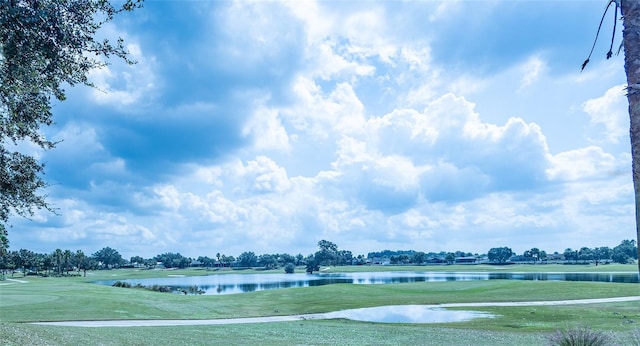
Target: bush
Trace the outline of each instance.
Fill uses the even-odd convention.
[[[290,274],[294,273],[295,269],[295,265],[292,263],[287,263],[284,268],[285,273]]]
[[[549,343],[553,346],[601,346],[610,345],[612,342],[611,338],[606,333],[591,330],[589,327],[585,326],[576,329],[572,329],[564,331],[557,331],[549,337]]]
[[[167,293],[171,293],[173,291],[171,288],[171,287],[154,284],[150,287],[148,287],[146,288],[152,291]]]
[[[127,282],[120,281],[116,281],[112,286],[116,287],[131,288],[131,284]]]
[[[198,286],[194,285],[192,286],[190,286],[187,291],[188,293],[196,295],[196,294],[201,295],[199,294],[204,294],[205,292],[204,290],[200,290]]]

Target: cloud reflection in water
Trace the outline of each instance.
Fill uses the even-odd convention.
[[[454,310],[450,310],[424,305],[397,305],[393,306],[385,306],[345,310],[325,314],[327,318],[341,318],[359,321],[371,322],[394,323],[437,323],[462,322],[477,318],[492,318],[495,316],[485,312]]]

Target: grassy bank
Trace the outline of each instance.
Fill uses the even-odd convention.
[[[219,339],[228,344],[245,344],[251,342],[262,344],[336,344],[336,339],[341,344],[444,344],[452,345],[475,344],[544,344],[544,336],[557,329],[584,325],[614,333],[618,339],[629,338],[632,332],[640,326],[640,302],[547,307],[487,307],[473,309],[496,314],[496,318],[457,323],[429,325],[381,324],[346,321],[311,321],[242,325],[121,328],[70,328],[22,324],[34,321],[137,319],[204,319],[317,313],[353,308],[385,305],[577,299],[640,295],[640,285],[584,282],[512,281],[507,280],[392,284],[384,285],[353,285],[347,284],[288,289],[219,296],[188,296],[97,285],[88,281],[100,279],[119,279],[176,275],[206,275],[212,272],[194,269],[182,271],[157,271],[119,270],[94,272],[86,278],[24,278],[29,283],[13,283],[0,286],[0,333],[3,344],[156,344],[210,344]],[[605,267],[611,271],[632,271],[632,266],[532,266],[511,266],[506,270],[519,272],[598,271]],[[363,271],[375,269],[433,271],[436,267],[448,271],[496,271],[494,266],[468,266],[422,267],[344,267],[328,269],[332,271]]]

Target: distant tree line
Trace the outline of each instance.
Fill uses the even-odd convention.
[[[623,240],[621,243],[613,248],[606,247],[594,247],[596,248],[583,247],[575,250],[571,248],[565,249],[563,253],[556,252],[549,254],[545,251],[534,247],[520,255],[515,254],[510,248],[506,247],[491,248],[487,254],[488,261],[496,263],[514,262],[516,263],[521,262],[538,263],[552,261],[561,261],[565,263],[596,263],[594,264],[613,262],[625,264],[638,260],[636,240]]]
[[[236,257],[218,253],[214,257],[202,256],[195,258],[186,257],[178,253],[167,252],[147,259],[136,255],[126,261],[116,249],[105,247],[88,256],[81,250],[74,251],[57,249],[50,254],[38,253],[24,249],[3,252],[0,256],[0,269],[3,275],[20,272],[24,275],[64,276],[77,275],[86,275],[86,270],[107,269],[126,267],[153,268],[184,268],[196,266],[210,268],[256,268],[271,269],[282,268],[288,273],[293,273],[296,267],[305,267],[306,272],[312,273],[319,270],[321,266],[364,265],[380,261],[384,264],[397,265],[421,265],[427,263],[440,263],[444,264],[461,263],[460,260],[470,260],[474,263],[484,262],[495,263],[543,263],[551,261],[567,263],[606,263],[610,262],[629,263],[637,259],[637,248],[635,240],[624,240],[614,248],[604,247],[589,248],[585,247],[575,250],[568,248],[562,253],[556,252],[550,254],[535,247],[525,251],[520,255],[515,254],[509,247],[493,247],[485,254],[480,255],[462,251],[450,252],[425,252],[409,250],[370,252],[366,257],[362,255],[354,256],[350,250],[340,250],[335,243],[323,239],[317,243],[319,250],[306,256],[301,254],[293,255],[282,253],[257,255],[251,251],[245,251]]]

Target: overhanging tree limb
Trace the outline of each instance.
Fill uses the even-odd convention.
[[[0,0],[0,224],[6,224],[12,214],[24,216],[32,215],[35,209],[46,209],[51,210],[42,191],[46,184],[42,177],[45,167],[32,156],[18,151],[17,145],[29,141],[44,150],[52,149],[56,145],[42,134],[41,127],[52,124],[51,100],[65,100],[64,83],[73,86],[79,84],[92,85],[87,74],[93,69],[104,67],[107,63],[101,59],[115,56],[133,64],[121,38],[114,43],[108,40],[97,40],[96,35],[102,25],[112,20],[116,14],[141,7],[143,0],[126,0],[122,6],[116,8],[107,0]],[[8,246],[8,237],[0,239],[0,251]]]

